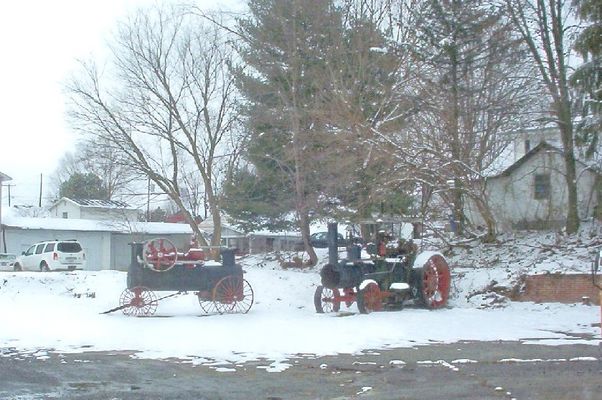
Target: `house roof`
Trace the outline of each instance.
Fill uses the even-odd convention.
[[[125,209],[136,210],[136,208],[123,201],[110,200],[90,199],[72,199],[67,197],[63,197],[58,201],[51,206],[51,209],[55,208],[60,202],[64,200],[73,203],[80,207],[85,208],[117,209]]]
[[[0,182],[7,181],[9,181],[13,179],[9,176],[0,172]]]
[[[523,165],[529,160],[541,152],[544,151],[551,153],[555,153],[559,155],[563,155],[563,150],[544,141],[541,141],[540,143],[515,162],[501,172],[495,175],[490,176],[490,178],[507,177],[509,176]],[[597,174],[600,174],[600,171],[578,160],[575,161],[588,169]]]
[[[504,170],[498,174],[491,177],[492,178],[501,177],[505,177],[509,176],[523,165],[530,159],[532,158],[538,153],[545,150],[550,152],[554,152],[558,154],[562,154],[562,150],[551,145],[544,141],[541,141],[538,145],[534,147],[523,156]]]
[[[105,232],[128,233],[165,234],[193,234],[190,226],[182,224],[176,224],[153,222],[135,222],[113,221],[107,221],[80,219],[44,218],[20,217],[9,215],[5,215],[2,219],[2,225],[7,227],[26,230],[48,230],[71,231]]]

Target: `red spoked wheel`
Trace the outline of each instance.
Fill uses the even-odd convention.
[[[120,305],[124,314],[130,316],[150,316],[154,314],[157,308],[158,301],[154,292],[144,287],[135,287],[132,289],[125,289],[120,296]]]
[[[382,294],[380,288],[376,282],[370,282],[362,289],[358,291],[357,298],[357,305],[360,313],[365,314],[372,312],[378,311],[382,311],[383,307]]]
[[[217,309],[216,304],[213,298],[213,293],[210,291],[204,291],[196,293],[201,308],[204,313],[208,314],[212,314],[219,313]]]
[[[450,289],[451,277],[449,267],[445,259],[440,255],[435,254],[431,256],[422,268],[419,281],[419,294],[420,302],[429,309],[435,309],[443,307],[447,304]]]
[[[332,289],[324,287],[320,284],[316,289],[314,296],[314,305],[317,313],[323,313],[338,312],[340,309],[340,305],[341,303],[339,289]]]
[[[158,272],[162,272],[170,270],[175,264],[177,260],[177,249],[173,243],[169,240],[164,238],[149,240],[144,244],[143,253],[143,258],[146,266],[151,269]]]
[[[254,300],[254,293],[249,283],[241,277],[235,276],[227,276],[218,281],[213,290],[213,298],[216,309],[220,314],[229,313],[247,313],[250,309]]]

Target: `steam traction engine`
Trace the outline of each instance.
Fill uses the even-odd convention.
[[[251,286],[243,277],[244,272],[241,266],[235,263],[234,249],[220,248],[221,262],[206,261],[204,251],[199,248],[192,248],[187,252],[179,252],[169,239],[154,239],[141,243],[132,243],[131,260],[127,275],[127,288],[121,293],[119,306],[104,313],[120,310],[126,315],[139,316],[149,316],[155,313],[158,301],[192,291],[197,296],[201,309],[206,313],[247,313],[253,304],[254,296]],[[176,291],[171,294],[158,298],[154,291]]]
[[[430,309],[442,308],[447,304],[451,280],[448,264],[442,255],[434,252],[417,253],[417,246],[410,241],[387,241],[387,237],[381,236],[377,244],[368,246],[368,252],[373,254],[370,259],[361,259],[361,246],[357,244],[347,244],[347,259],[338,260],[337,232],[337,223],[330,223],[328,227],[329,262],[321,270],[321,285],[317,287],[314,296],[314,305],[318,313],[339,311],[342,303],[349,307],[355,301],[361,314],[388,309],[401,309],[406,299]]]

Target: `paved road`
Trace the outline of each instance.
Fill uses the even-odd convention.
[[[281,372],[270,373],[264,367],[270,362],[262,361],[238,365],[202,366],[193,366],[178,360],[140,360],[127,353],[118,353],[48,354],[48,358],[35,354],[20,354],[11,349],[0,349],[0,399],[29,400],[54,399],[75,399],[79,400],[226,399],[389,399],[443,400],[454,399],[482,400],[493,399],[602,400],[602,350],[599,346],[580,345],[546,346],[506,342],[475,342],[367,352],[359,356],[343,355],[316,358],[304,355],[290,360],[291,367]]]

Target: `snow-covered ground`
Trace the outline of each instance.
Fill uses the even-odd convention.
[[[360,315],[355,305],[336,314],[316,314],[313,304],[313,293],[319,282],[319,267],[305,270],[282,269],[274,257],[249,256],[240,260],[255,294],[255,303],[248,314],[220,315],[203,315],[195,295],[189,294],[160,301],[154,318],[130,318],[120,312],[99,314],[118,305],[120,294],[126,286],[126,273],[114,271],[86,271],[44,273],[0,272],[0,347],[43,356],[45,351],[69,352],[133,350],[139,358],[179,358],[194,364],[239,364],[249,360],[265,359],[267,370],[277,371],[287,367],[289,358],[301,355],[307,356],[361,352],[365,350],[467,340],[487,341],[500,340],[522,340],[544,344],[581,343],[598,345],[600,336],[600,307],[577,304],[543,304],[511,302],[493,298],[487,293],[474,295],[495,280],[498,285],[512,286],[521,274],[551,271],[589,272],[593,248],[601,244],[597,235],[568,239],[538,234],[521,238],[505,238],[506,242],[498,246],[467,247],[453,251],[448,260],[452,266],[453,280],[452,292],[448,308],[432,311],[409,307],[402,310]],[[327,251],[320,251],[320,258],[327,259]]]

